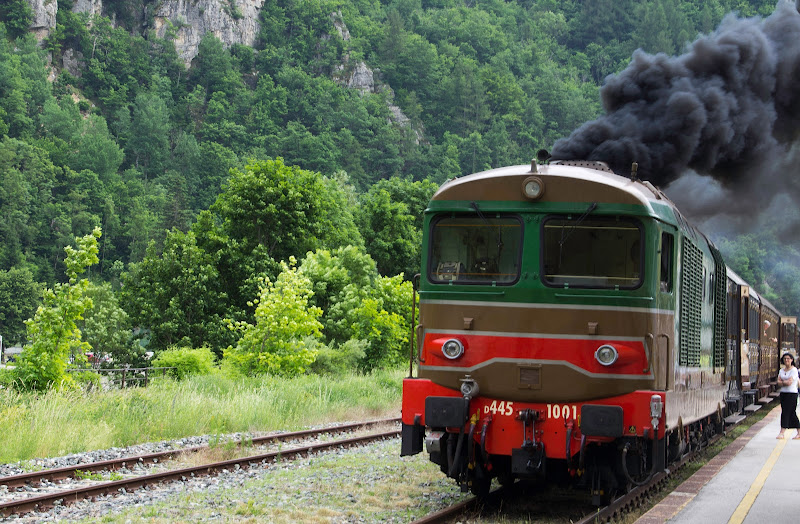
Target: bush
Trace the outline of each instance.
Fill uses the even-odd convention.
[[[169,367],[174,369],[167,370],[170,375],[179,380],[193,374],[202,375],[211,373],[214,368],[214,355],[210,348],[206,347],[201,348],[173,347],[160,353],[152,362],[152,367]]]
[[[349,373],[358,368],[360,362],[365,356],[369,343],[367,340],[352,339],[336,347],[331,347],[321,344],[315,348],[318,351],[316,359],[310,366],[309,370],[314,373],[322,375],[342,375]]]
[[[70,373],[70,375],[77,386],[84,390],[89,391],[100,388],[100,380],[101,378],[99,374],[90,370],[83,370]]]
[[[14,372],[14,368],[0,368],[0,388],[12,389],[16,377]]]

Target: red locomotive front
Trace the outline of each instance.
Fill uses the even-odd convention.
[[[477,494],[485,493],[496,476],[502,484],[515,478],[538,477],[584,483],[601,500],[663,469],[670,452],[665,430],[678,428],[674,454],[683,450],[683,423],[693,422],[717,408],[701,405],[703,380],[723,384],[720,375],[676,363],[675,342],[683,335],[676,327],[678,223],[670,205],[658,203],[660,193],[644,184],[614,175],[601,163],[585,163],[581,167],[558,165],[504,168],[449,181],[436,194],[426,210],[419,308],[417,376],[403,380],[403,456],[426,451],[443,472]],[[714,324],[697,318],[697,343],[708,337],[702,326]],[[670,409],[676,402],[696,407]]]

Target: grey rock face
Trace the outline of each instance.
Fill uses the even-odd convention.
[[[57,0],[27,0],[33,12],[33,21],[31,25],[31,30],[39,41],[47,37],[56,24]]]
[[[200,41],[207,32],[212,32],[227,47],[235,43],[250,46],[254,44],[259,29],[258,14],[265,0],[170,0],[162,3],[155,11],[154,26],[157,36],[163,38],[169,36],[175,44],[176,50],[188,67],[197,54]]]

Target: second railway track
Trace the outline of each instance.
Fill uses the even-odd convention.
[[[46,509],[58,504],[67,504],[80,500],[155,484],[213,474],[219,471],[242,468],[305,456],[330,449],[351,447],[398,436],[400,432],[396,429],[356,437],[309,444],[195,466],[174,469],[107,482],[85,482],[79,487],[61,490],[57,481],[83,475],[87,472],[107,471],[135,466],[145,463],[156,463],[208,449],[207,445],[84,464],[11,476],[0,477],[0,486],[5,486],[9,492],[0,503],[0,517]],[[379,426],[397,424],[398,419],[386,419],[326,428],[286,433],[275,433],[247,440],[247,444],[258,445],[281,443],[363,430]],[[31,496],[28,490],[33,483],[47,487],[47,493]]]

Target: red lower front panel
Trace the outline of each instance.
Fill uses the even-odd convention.
[[[470,401],[469,420],[465,427],[467,431],[471,423],[475,424],[473,431],[474,439],[479,442],[483,439],[488,453],[495,455],[510,455],[513,448],[520,448],[525,440],[530,440],[532,431],[536,442],[544,442],[547,458],[566,458],[568,434],[570,439],[570,455],[576,454],[580,448],[580,422],[581,408],[585,405],[620,406],[623,411],[623,436],[644,436],[645,430],[652,439],[650,405],[652,395],[660,395],[664,406],[664,394],[651,391],[637,391],[629,394],[584,402],[555,404],[512,402],[478,397]],[[425,425],[425,399],[430,396],[445,397],[461,397],[460,392],[440,386],[426,379],[406,378],[403,383],[402,420],[404,424],[414,425],[416,419],[420,424]],[[527,427],[527,435],[523,435],[523,423],[520,419],[520,413],[526,410],[536,411],[539,419]],[[611,441],[609,437],[587,437],[587,441]],[[664,423],[659,423],[658,438],[664,438]],[[662,407],[661,421],[665,414]],[[460,428],[448,428],[456,431]]]

